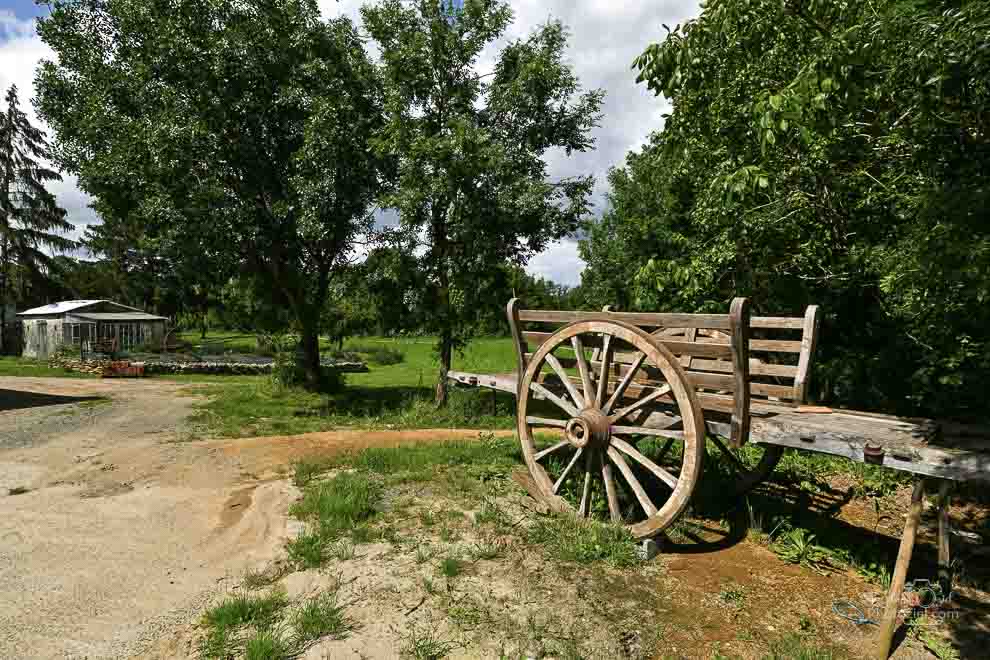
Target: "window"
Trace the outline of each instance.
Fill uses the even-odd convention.
[[[78,343],[81,339],[81,328],[80,324],[71,324],[71,333],[73,343]]]

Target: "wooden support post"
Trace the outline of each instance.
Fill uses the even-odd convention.
[[[950,501],[949,491],[952,484],[949,480],[944,480],[940,483],[938,503],[938,576],[943,596],[947,598],[952,588],[952,579],[951,570],[949,514],[948,512]]]
[[[880,623],[875,656],[876,660],[887,660],[889,655],[896,628],[901,599],[920,521],[924,491],[924,480],[919,480],[914,487],[911,503],[886,601],[883,617]]]

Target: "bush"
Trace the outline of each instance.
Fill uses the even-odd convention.
[[[384,366],[398,364],[404,362],[404,353],[386,346],[368,345],[351,345],[345,353],[353,355],[360,354],[367,356],[367,361],[377,365]],[[356,356],[356,361],[360,361],[360,356]]]

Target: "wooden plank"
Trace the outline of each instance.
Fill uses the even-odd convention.
[[[750,327],[764,329],[792,329],[801,330],[804,326],[804,319],[801,317],[753,317],[750,321]]]
[[[581,321],[614,321],[623,322],[642,327],[687,328],[699,328],[727,330],[729,326],[728,314],[643,313],[631,312],[603,312],[544,310],[519,310],[519,320],[526,322],[539,322],[563,324]]]
[[[661,343],[665,345],[674,355],[689,355],[698,357],[719,358],[726,359],[731,357],[731,349],[729,344],[711,341],[698,341],[692,342],[669,340],[658,336]],[[554,333],[526,331],[521,334],[525,340],[537,346],[542,345]],[[582,338],[584,347],[601,347],[603,343],[600,337],[585,334]],[[617,352],[616,356],[630,354],[627,352]],[[789,342],[799,345],[801,342]]]
[[[761,352],[779,352],[800,353],[802,348],[802,342],[795,340],[771,340],[753,339],[749,341],[749,350]],[[729,343],[719,339],[704,337],[697,337],[696,342],[712,345],[729,345]]]
[[[805,403],[807,399],[807,390],[811,366],[816,346],[819,327],[819,306],[809,306],[804,319],[803,332],[797,373],[795,377],[793,399],[801,403]]]
[[[523,374],[527,366],[526,356],[528,348],[520,332],[519,311],[521,303],[518,298],[513,298],[508,303],[506,309],[507,317],[510,328],[510,334],[513,339],[513,344],[517,362],[517,374]]]
[[[748,300],[742,296],[733,300],[730,310],[731,340],[734,387],[734,403],[731,422],[731,431],[729,440],[733,447],[738,448],[745,444],[749,438],[750,422],[749,356],[750,313]]]

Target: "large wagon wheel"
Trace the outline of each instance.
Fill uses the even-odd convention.
[[[784,452],[784,448],[776,445],[763,445],[750,442],[739,448],[733,447],[727,438],[722,436],[713,429],[708,429],[707,437],[709,441],[718,451],[717,457],[726,465],[733,476],[732,489],[734,495],[745,495],[765,480],[774,471]],[[696,335],[707,337],[728,343],[732,340],[729,334],[718,330],[702,329],[672,329],[653,332],[655,336],[693,341]],[[685,355],[681,360],[681,365],[689,368],[691,358]],[[693,333],[691,337],[686,337],[687,333]]]
[[[597,514],[626,525],[635,537],[649,537],[664,529],[683,512],[699,479],[703,460],[704,420],[699,402],[676,358],[665,347],[640,328],[621,322],[582,321],[563,327],[545,341],[531,359],[518,386],[518,430],[524,458],[541,495],[557,509],[572,509],[585,518]],[[667,406],[680,421],[678,430],[647,428],[636,421],[647,406]],[[621,377],[613,383],[608,379],[619,351],[627,361]],[[600,364],[592,365],[585,354],[585,346],[600,344]],[[640,369],[650,369],[651,381],[630,387]],[[555,432],[548,446],[537,446],[535,433]]]

